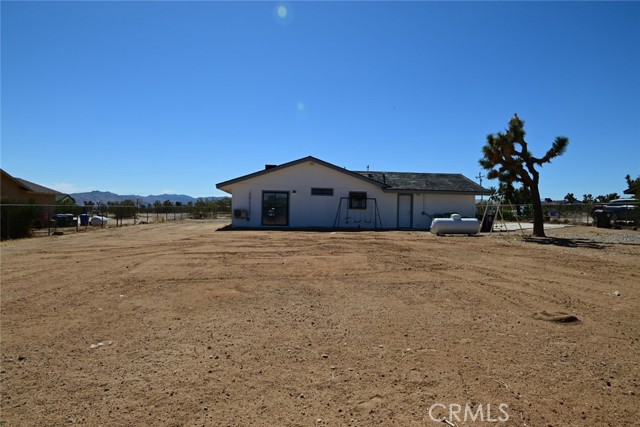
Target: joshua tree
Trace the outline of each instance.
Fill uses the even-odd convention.
[[[625,191],[625,194],[631,194],[636,196],[634,197],[640,197],[640,176],[639,176],[635,179],[631,179],[631,177],[628,173],[625,178],[626,181],[628,186],[628,190]]]
[[[515,114],[509,123],[509,128],[503,133],[491,134],[487,136],[487,141],[482,150],[484,156],[479,162],[482,167],[489,171],[486,178],[493,179],[498,178],[501,183],[507,183],[520,182],[529,191],[533,208],[533,236],[544,237],[543,210],[539,190],[539,171],[535,168],[549,162],[554,158],[561,155],[565,152],[569,142],[568,138],[561,136],[557,137],[550,148],[543,157],[534,157],[528,148],[528,144],[525,140],[524,122]]]
[[[586,204],[591,204],[594,202],[594,198],[592,194],[584,194],[583,197],[583,203]]]

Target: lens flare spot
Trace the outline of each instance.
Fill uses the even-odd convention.
[[[303,111],[305,108],[305,107],[304,103],[300,102],[297,103],[297,108],[299,111]]]
[[[294,14],[293,6],[285,2],[282,3],[279,3],[274,6],[273,11],[273,17],[275,21],[282,25],[286,25],[292,22]]]

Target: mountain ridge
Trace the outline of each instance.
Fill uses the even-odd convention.
[[[126,199],[136,201],[141,205],[147,205],[152,204],[157,201],[163,202],[169,199],[172,203],[179,202],[185,205],[191,202],[195,202],[200,198],[195,198],[191,196],[183,194],[164,194],[143,196],[134,194],[122,195],[107,191],[101,191],[95,190],[90,192],[72,193],[69,195],[75,200],[78,205],[83,205],[87,202],[93,202],[94,204],[105,203],[115,203],[120,202]],[[202,197],[199,199],[208,200],[219,200],[226,197],[214,196]]]

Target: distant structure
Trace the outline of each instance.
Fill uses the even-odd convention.
[[[0,193],[0,197],[3,201],[7,201],[13,203],[34,203],[40,205],[54,205],[58,202],[64,200],[70,200],[74,203],[76,202],[70,195],[62,193],[47,187],[19,178],[14,177],[4,170],[0,169],[1,174]]]
[[[476,217],[475,195],[490,195],[489,191],[463,175],[455,173],[388,172],[372,171],[350,171],[314,157],[309,156],[276,166],[270,164],[262,170],[217,184],[217,188],[232,195],[232,226],[238,228],[340,228],[363,229],[405,229],[428,230],[434,218],[458,213],[464,217]]]

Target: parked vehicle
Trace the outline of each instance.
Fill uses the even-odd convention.
[[[72,227],[76,225],[77,218],[72,214],[55,214],[52,219],[55,221],[55,226],[58,227]]]
[[[640,200],[631,198],[627,199],[616,199],[609,202],[607,204],[594,206],[591,212],[591,216],[598,227],[605,228],[621,226],[632,226],[636,227],[640,225]]]

